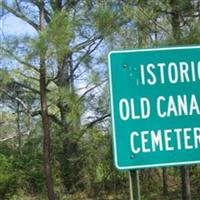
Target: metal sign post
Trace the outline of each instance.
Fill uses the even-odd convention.
[[[139,200],[141,199],[140,192],[139,174],[140,173],[136,170],[131,170],[129,171],[128,172],[129,179],[130,193],[130,200]]]

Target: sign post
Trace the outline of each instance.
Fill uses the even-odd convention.
[[[129,172],[128,170],[129,179],[130,195],[130,200],[139,200],[141,199],[140,194],[140,189],[139,178],[139,174],[138,170],[130,170]]]

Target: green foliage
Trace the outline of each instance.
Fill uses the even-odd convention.
[[[95,85],[99,84],[101,80],[100,81],[99,73],[97,72],[92,72],[89,77],[90,82]]]
[[[52,58],[56,58],[58,63],[62,62],[64,57],[69,51],[69,44],[72,40],[74,37],[74,29],[73,24],[67,14],[68,13],[62,12],[55,12],[52,16],[51,22],[46,26],[45,27],[43,31],[39,33],[39,37],[34,40],[32,40],[32,44],[33,48],[32,56],[41,56],[44,58],[49,55],[49,59]]]
[[[183,37],[183,44],[191,45],[193,44],[195,45],[200,44],[200,22],[195,22],[197,23],[191,23],[191,29],[188,31],[187,29]]]
[[[56,56],[58,60],[58,62],[62,62],[63,57],[68,51],[70,41],[73,39],[74,35],[74,31],[73,25],[70,21],[69,17],[68,16],[65,12],[55,12],[53,16],[52,17],[51,21],[39,35],[39,36],[36,40],[32,42],[33,46],[33,50],[38,57],[39,55],[45,57],[47,52],[50,56]]]
[[[55,89],[50,92],[49,91],[48,97],[52,104],[50,110],[51,113],[55,113],[58,112],[58,107],[55,105],[58,105],[60,101],[61,102],[65,105],[68,110],[68,114],[66,120],[67,122],[71,123],[75,123],[76,126],[77,120],[78,122],[83,111],[83,106],[79,99],[79,96],[72,92],[71,91],[69,88],[63,87],[55,88]]]
[[[10,83],[10,76],[7,70],[3,69],[0,69],[0,81],[1,85],[0,86],[0,90],[3,86],[4,88],[6,84]]]
[[[41,143],[41,138],[34,137],[26,141],[22,149],[23,156],[18,155],[15,148],[8,144],[1,145],[0,152],[3,152],[0,155],[0,198],[11,199],[18,199],[25,195],[24,192],[28,191],[29,194],[33,193],[34,194],[42,193],[44,186],[44,181],[42,164]]]
[[[73,39],[74,35],[74,29],[73,25],[70,21],[69,17],[68,17],[67,13],[63,12],[56,12],[52,17],[52,19],[50,23],[45,31],[47,35],[46,34],[46,38],[53,46],[54,49],[55,47],[56,54],[59,61],[62,61],[63,57],[69,50],[69,44],[72,39]]]
[[[85,183],[84,186],[86,190],[87,191],[88,191],[93,198],[97,196],[101,196],[102,194],[101,195],[102,190],[111,190],[114,188],[122,187],[121,183],[123,183],[126,179],[126,173],[121,173],[114,169],[111,148],[111,141],[109,136],[99,133],[97,130],[93,129],[89,130],[88,130],[86,135],[85,136],[81,141],[82,148],[81,149],[83,155],[84,165],[85,166],[82,170],[83,177],[82,181]]]
[[[111,10],[108,7],[100,6],[93,15],[94,19],[95,25],[97,29],[103,36],[107,36],[118,29],[116,17],[116,14]]]
[[[12,164],[8,158],[2,154],[0,154],[0,198],[4,198],[6,193],[10,192],[11,189],[14,181],[14,176]]]
[[[3,112],[0,112],[0,141],[1,139],[3,140],[7,138],[11,138],[16,136],[16,128],[15,124],[16,120],[16,115],[14,115],[11,113],[5,111],[1,111]],[[2,152],[1,150],[0,152]],[[6,147],[7,149],[7,146]]]

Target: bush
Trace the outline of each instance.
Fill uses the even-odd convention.
[[[14,180],[14,173],[12,171],[12,165],[8,158],[7,158],[2,154],[0,154],[0,199],[4,199],[5,196],[10,190]]]

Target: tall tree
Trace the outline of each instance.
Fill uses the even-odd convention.
[[[54,200],[55,198],[54,190],[53,186],[53,182],[51,166],[50,149],[51,144],[50,137],[50,125],[48,112],[47,97],[46,90],[47,92],[46,83],[46,65],[45,61],[46,51],[46,47],[43,47],[43,48],[38,51],[40,51],[39,60],[40,65],[39,68],[39,75],[40,95],[40,102],[41,112],[43,131],[43,146],[44,166],[44,170],[46,178],[46,183],[48,196],[49,200]],[[45,28],[45,18],[44,1],[40,0],[39,6],[40,32],[41,35],[44,32]]]
[[[108,33],[105,27],[109,27],[111,22],[114,22],[114,16],[113,12],[103,12],[101,3],[96,3],[92,1],[63,1],[57,0],[55,1],[15,1],[7,2],[3,1],[2,5],[5,10],[29,24],[35,31],[35,35],[30,37],[18,38],[5,42],[2,48],[7,55],[18,63],[19,77],[12,81],[26,91],[27,90],[37,99],[32,106],[33,110],[26,109],[32,116],[41,115],[43,128],[43,142],[44,164],[45,173],[47,181],[47,187],[49,199],[54,199],[53,184],[53,179],[51,174],[50,143],[50,124],[54,123],[60,126],[61,141],[63,142],[62,157],[62,163],[61,167],[68,166],[61,170],[64,174],[64,182],[68,190],[78,179],[76,173],[75,166],[78,166],[78,158],[74,165],[71,161],[71,155],[78,151],[77,144],[85,133],[87,128],[102,120],[108,116],[108,113],[101,113],[98,120],[95,116],[88,124],[81,125],[81,116],[89,110],[81,103],[87,100],[89,94],[96,95],[103,79],[105,84],[106,79],[99,74],[105,70],[99,69],[94,65],[101,59],[96,58],[92,59],[92,54],[99,48],[103,41],[103,37],[106,36],[112,32],[110,28]],[[76,175],[74,180],[71,178],[73,174]],[[37,105],[40,99],[40,106]],[[102,27],[104,31],[98,29]]]
[[[181,176],[182,184],[181,182],[182,188],[182,200],[190,200],[192,199],[191,196],[190,182],[189,167],[187,166],[182,166],[181,169]]]

